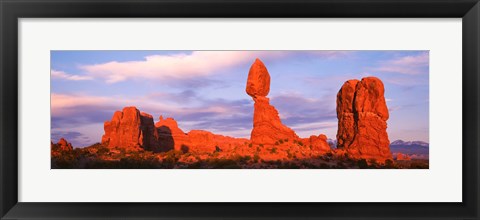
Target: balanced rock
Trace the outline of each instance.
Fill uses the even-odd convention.
[[[346,150],[349,156],[354,158],[369,159],[375,160],[381,163],[388,159],[392,160],[392,155],[390,151],[387,130],[387,122],[389,115],[384,96],[384,86],[381,80],[375,77],[365,77],[361,81],[355,80],[350,80],[344,83],[337,95],[337,116],[338,120],[337,143],[337,148]]]
[[[105,133],[102,137],[102,144],[112,148],[114,147],[118,147],[134,149],[138,149],[143,148],[147,150],[156,150],[158,147],[158,135],[154,126],[153,118],[150,114],[142,113],[135,107],[126,107],[121,111],[116,111],[111,120],[104,123],[104,129]]]
[[[268,95],[270,87],[270,76],[268,71],[263,62],[258,59],[256,59],[252,65],[249,72],[246,88],[246,93],[252,97],[255,103],[254,105],[253,128],[251,134],[251,140],[253,144],[261,144],[272,145],[279,140],[287,139],[294,140],[299,138],[293,130],[282,124],[277,111],[269,102],[269,98],[265,97]]]
[[[267,69],[262,61],[257,58],[252,65],[249,71],[246,88],[246,93],[251,96],[255,98],[257,96],[262,96],[264,97],[268,95],[270,88],[270,76]]]

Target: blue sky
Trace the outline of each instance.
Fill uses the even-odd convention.
[[[127,106],[135,106],[141,110],[153,115],[156,122],[160,115],[175,118],[182,129],[186,132],[193,129],[201,129],[236,137],[249,137],[252,127],[253,101],[244,91],[250,66],[257,57],[264,62],[271,76],[271,88],[268,97],[279,112],[283,123],[293,128],[301,138],[322,133],[335,140],[337,125],[335,110],[336,94],[346,80],[357,79],[368,76],[376,76],[384,82],[387,105],[390,111],[390,118],[387,122],[390,141],[401,139],[406,141],[417,140],[428,142],[429,108],[429,51],[51,51],[51,83],[52,139],[55,143],[60,137],[65,137],[76,147],[86,146],[100,141],[103,134],[103,123],[111,118],[113,112]]]

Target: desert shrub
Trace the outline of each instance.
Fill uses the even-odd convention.
[[[392,160],[388,159],[385,161],[385,168],[390,169],[395,168],[394,163]]]
[[[428,169],[429,167],[430,166],[426,163],[417,162],[413,162],[410,164],[410,168],[413,169]]]
[[[188,164],[188,166],[186,166],[190,169],[198,169],[203,168],[202,163],[200,162],[194,162],[196,163]]]
[[[241,168],[236,162],[236,161],[229,159],[220,159],[216,158],[214,159],[208,160],[208,165],[215,169],[237,169]]]
[[[110,149],[105,147],[101,147],[103,148],[99,148],[97,152],[97,154],[104,155],[102,154],[106,154],[110,152]]]
[[[259,157],[258,153],[255,153],[253,159],[253,160],[256,164],[260,159],[260,155]]]
[[[328,164],[322,163],[320,164],[320,168],[325,169],[329,169],[330,167]]]
[[[251,148],[253,145],[251,142],[248,146]]]
[[[215,146],[215,152],[222,152],[221,148],[219,146]]]
[[[264,147],[264,145],[263,144],[259,144],[260,147]]]
[[[290,151],[290,150],[285,151],[287,152],[287,156],[290,160],[291,158],[292,160],[293,156]]]
[[[173,164],[177,162],[180,158],[182,154],[182,152],[181,151],[171,150],[165,154],[164,162],[167,163]]]
[[[359,160],[357,161],[357,165],[360,169],[364,169],[368,168],[368,164],[366,160],[364,159]]]
[[[287,162],[289,163],[283,163],[277,168],[286,169],[299,169],[301,168],[298,164],[291,162]]]
[[[301,141],[297,141],[297,144],[301,146],[305,146],[304,145]],[[311,144],[310,147],[311,149]]]
[[[339,169],[344,169],[348,167],[342,162],[340,160],[338,163],[337,161],[336,168]]]
[[[277,141],[276,140],[275,145],[279,145],[279,142]]]
[[[287,139],[284,139],[284,142],[288,142],[289,141],[288,137]]]
[[[285,142],[281,139],[277,141],[281,144],[282,144]]]
[[[277,153],[277,149],[278,148],[274,147],[269,151],[274,154]]]

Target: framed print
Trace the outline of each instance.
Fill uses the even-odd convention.
[[[104,218],[224,218],[269,219],[273,218],[354,219],[366,218],[407,219],[478,219],[478,141],[479,91],[478,46],[479,6],[478,1],[289,1],[129,1],[2,1],[1,142],[1,219],[40,218],[85,219]]]

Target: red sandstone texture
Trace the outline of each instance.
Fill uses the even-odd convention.
[[[69,152],[73,151],[73,147],[71,143],[69,143],[66,139],[62,138],[57,142],[59,143],[55,144],[52,141],[51,144],[51,155],[54,156],[58,156],[62,154],[62,153]]]
[[[164,152],[173,150],[197,154],[220,152],[224,155],[257,155],[263,159],[270,160],[301,158],[307,158],[323,154],[330,150],[326,135],[313,135],[308,138],[299,138],[294,131],[281,122],[278,111],[269,102],[268,94],[270,87],[270,77],[266,66],[257,58],[250,69],[247,82],[246,91],[254,100],[254,106],[253,127],[250,140],[243,138],[236,138],[215,134],[208,131],[198,130],[193,130],[187,133],[180,129],[176,121],[172,118],[164,118],[160,116],[159,121],[154,124],[152,115],[141,112],[134,107],[127,107],[120,111],[115,112],[111,120],[104,123],[105,134],[102,138],[102,144],[112,148],[118,147],[133,150],[146,150],[156,152]]]
[[[244,145],[250,140],[241,138],[236,138],[214,134],[207,131],[197,130],[193,130],[187,133],[180,129],[176,121],[172,118],[164,118],[160,116],[159,121],[154,124],[152,116],[146,113],[141,112],[134,107],[127,107],[120,111],[115,112],[111,121],[105,122],[104,127],[105,133],[102,138],[102,144],[112,148],[126,148],[130,150],[146,150],[156,152],[165,152],[171,150],[194,153],[211,153],[217,151],[230,149],[234,145]]]
[[[344,83],[337,95],[337,113],[338,123],[337,140],[339,149],[344,149],[351,157],[360,159],[373,159],[381,163],[388,159],[392,160],[392,155],[390,151],[387,130],[387,122],[389,115],[384,96],[384,87],[382,81],[375,77],[365,77],[361,81],[355,80],[350,80]]]
[[[116,147],[120,147],[133,149],[138,148],[143,148],[149,150],[155,150],[159,147],[158,142],[158,135],[153,122],[153,118],[150,114],[142,113],[135,107],[126,107],[121,111],[115,112],[111,120],[104,123],[104,129],[105,133],[102,138],[102,143],[111,148]]]
[[[186,133],[181,129],[173,118],[164,118],[160,116],[159,121],[155,124],[151,115],[141,112],[136,107],[127,107],[120,111],[115,112],[111,120],[104,123],[105,133],[102,138],[102,144],[111,148],[123,148],[131,150],[162,152],[174,150],[192,154],[181,160],[194,161],[215,153],[219,158],[229,158],[237,156],[250,156],[268,161],[299,159],[310,159],[330,152],[337,157],[347,156],[357,159],[371,159],[381,162],[392,158],[389,147],[389,142],[386,130],[389,113],[385,102],[383,82],[374,77],[368,77],[361,80],[348,80],[338,92],[337,100],[338,134],[337,132],[338,149],[334,151],[331,150],[325,135],[313,135],[308,138],[301,138],[291,129],[283,124],[275,107],[270,105],[268,95],[270,88],[270,75],[262,61],[256,59],[250,69],[247,81],[246,92],[254,101],[253,127],[250,139],[228,137],[201,130],[192,130]]]
[[[267,69],[262,61],[257,58],[252,65],[249,71],[247,82],[246,89],[247,94],[255,98],[257,96],[263,96],[263,97],[267,96],[270,90],[270,76]]]
[[[411,160],[410,156],[405,154],[399,153],[397,153],[396,160],[399,161],[407,161]]]
[[[159,142],[162,147],[162,151],[166,151],[174,149],[177,150],[181,150],[182,146],[190,143],[186,133],[181,129],[178,126],[177,122],[172,118],[168,118],[164,119],[163,116],[159,116],[159,121],[155,124],[158,134],[159,138]]]
[[[71,144],[72,143],[67,142],[67,140],[63,138],[61,138],[57,144],[57,145],[59,148],[59,150],[64,151],[69,151],[73,150],[73,148]]]
[[[286,139],[295,140],[300,139],[293,130],[282,124],[277,111],[273,106],[269,104],[269,98],[265,97],[268,95],[270,87],[270,76],[268,71],[263,62],[256,58],[250,69],[247,81],[246,90],[247,94],[251,96],[255,102],[254,106],[253,127],[251,134],[251,139],[252,143],[257,144],[271,145],[280,140]]]

